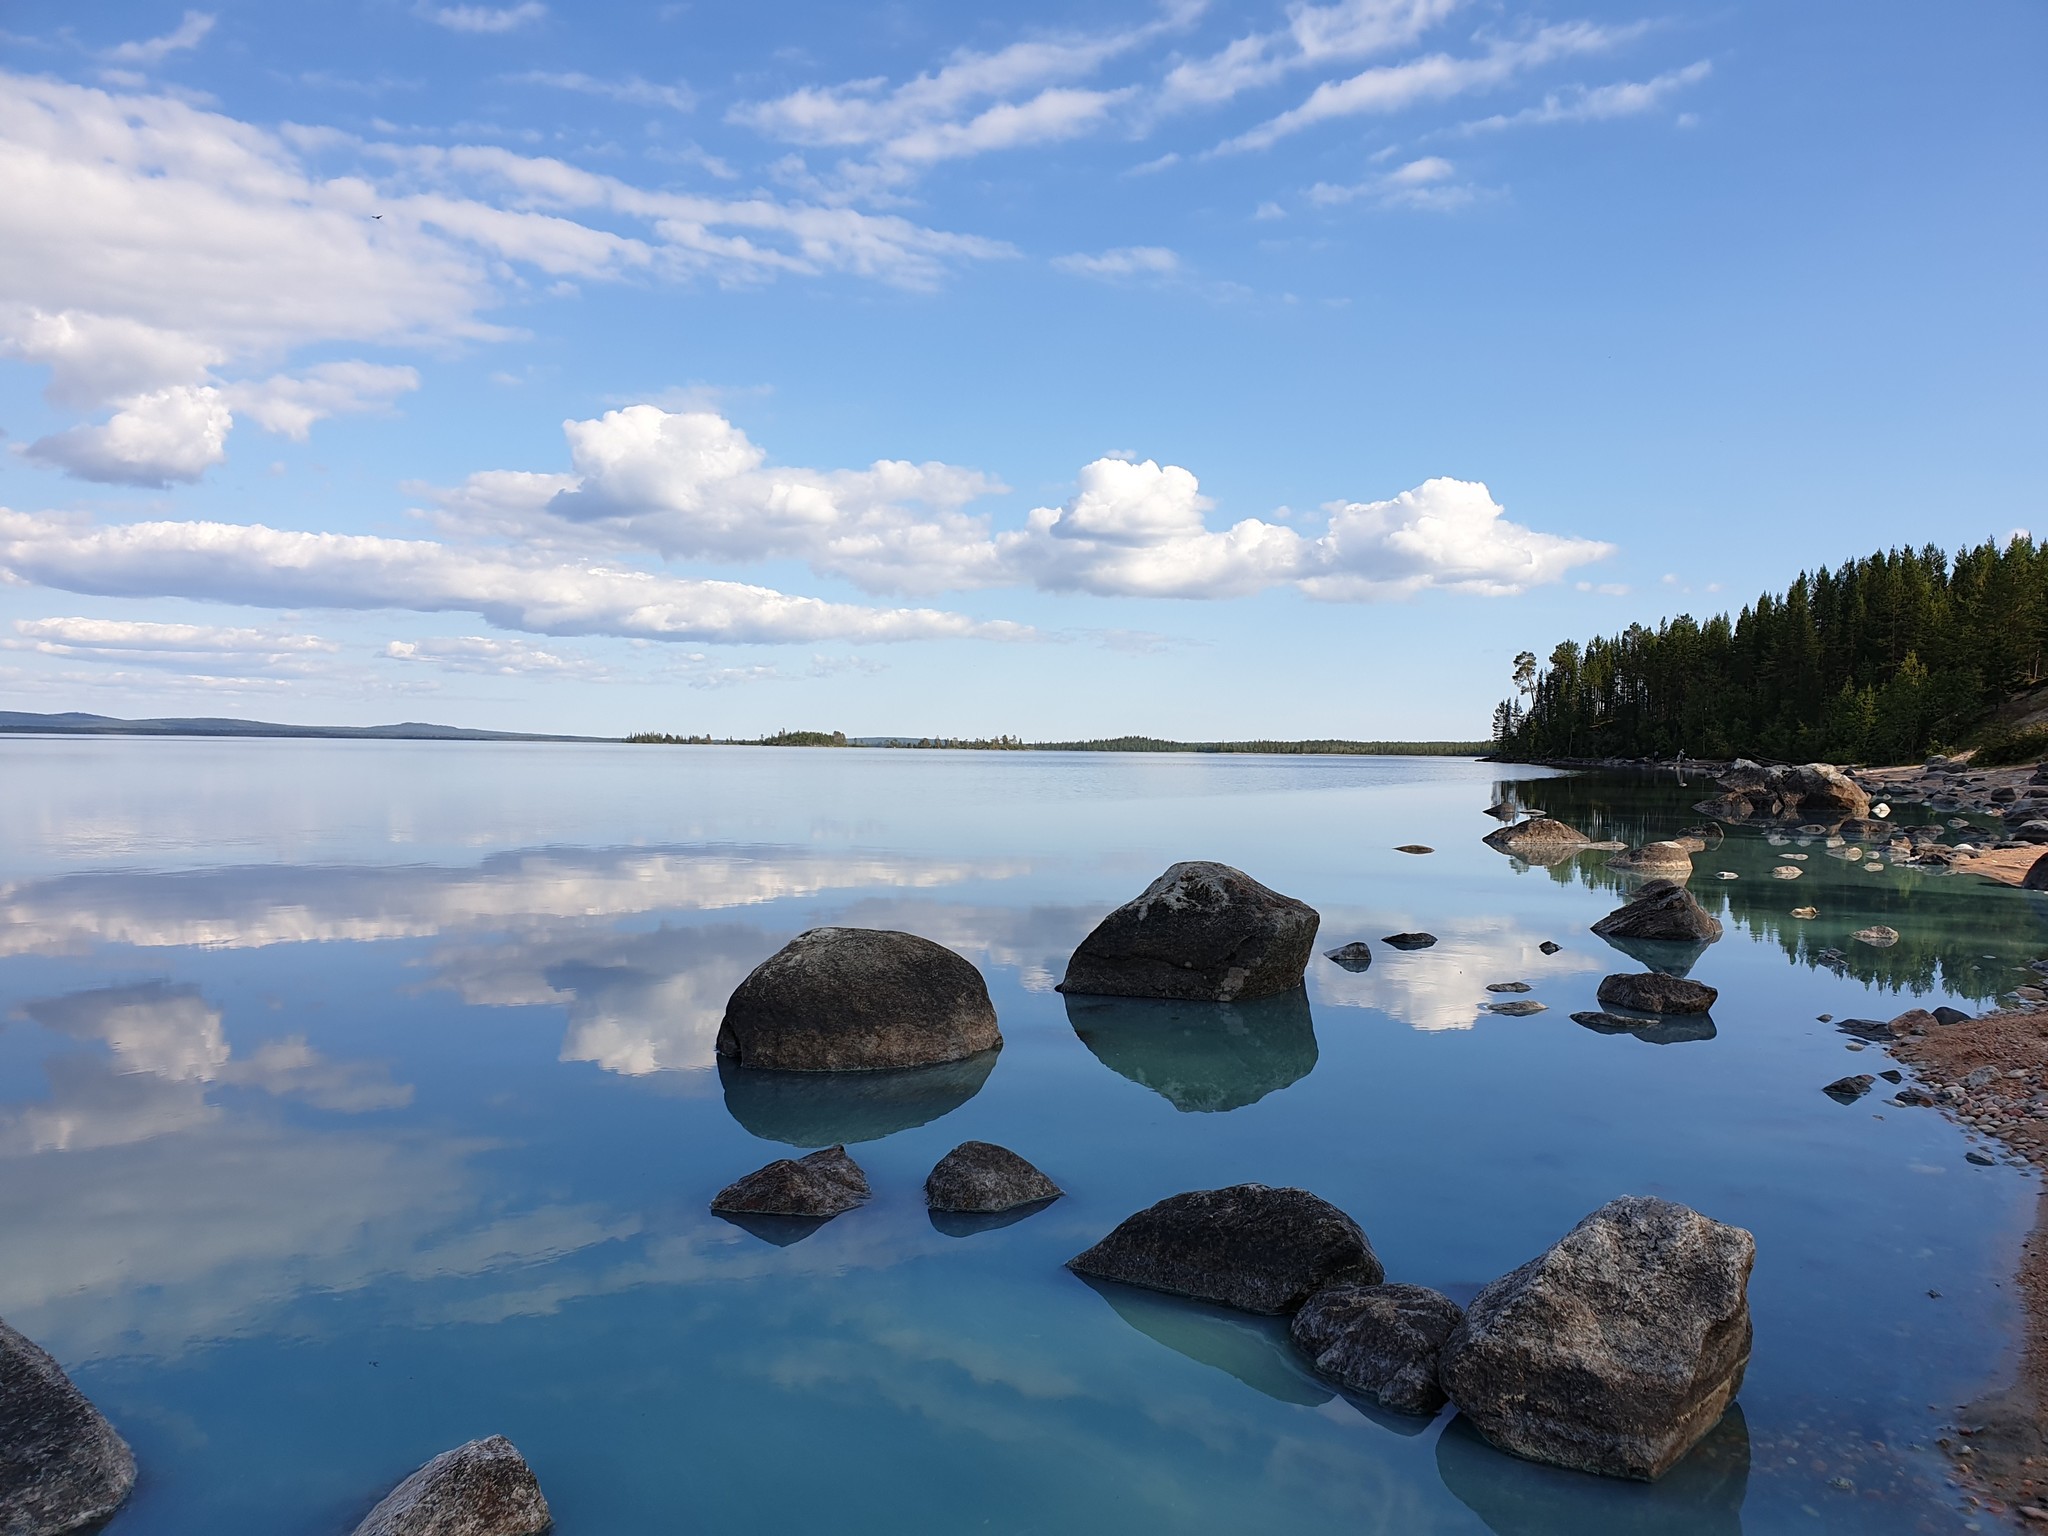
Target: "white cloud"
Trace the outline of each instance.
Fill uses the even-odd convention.
[[[662,85],[631,75],[615,80],[601,79],[578,71],[554,72],[535,70],[509,76],[516,83],[534,84],[577,93],[596,96],[630,105],[658,106],[679,112],[691,112],[696,104],[695,95],[686,84]]]
[[[1368,198],[1382,206],[1437,211],[1451,211],[1471,204],[1479,195],[1476,187],[1457,181],[1455,165],[1442,157],[1430,156],[1405,163],[1394,170],[1354,184],[1340,185],[1319,182],[1308,191],[1309,200],[1326,207]]]
[[[91,478],[152,484],[191,479],[222,457],[232,409],[293,435],[336,410],[373,408],[399,390],[399,370],[357,361],[255,383],[247,370],[274,367],[297,348],[320,343],[414,346],[504,337],[483,313],[530,278],[750,282],[839,271],[908,287],[931,285],[954,264],[1010,254],[1001,243],[928,229],[906,219],[754,196],[720,199],[646,190],[564,164],[490,147],[423,148],[371,142],[322,129],[265,130],[164,94],[116,93],[0,71],[0,354],[50,368],[50,400],[69,409],[116,406],[121,418],[48,437],[41,460]]]
[[[1491,116],[1465,125],[1464,132],[1478,132],[1525,125],[1602,121],[1641,115],[1658,108],[1675,93],[1710,76],[1712,63],[1704,60],[1641,82],[1620,82],[1598,87],[1575,86],[1565,93],[1548,93],[1541,104],[1511,114]]]
[[[1290,5],[1288,26],[1279,30],[1245,35],[1214,55],[1178,64],[1167,74],[1160,93],[1164,106],[1220,104],[1247,90],[1271,84],[1289,73],[1394,50],[1414,41],[1458,9],[1464,0],[1342,0],[1330,5]]]
[[[1309,595],[1327,600],[1356,601],[1436,589],[1503,597],[1561,579],[1572,567],[1606,558],[1614,547],[1597,541],[1544,534],[1510,521],[1483,484],[1438,477],[1385,502],[1331,504],[1329,530],[1318,543],[1319,570],[1300,584]]]
[[[216,23],[215,15],[187,9],[178,27],[170,32],[152,39],[126,42],[106,50],[102,56],[113,63],[149,66],[161,63],[170,53],[195,49],[212,30]]]
[[[425,638],[413,641],[390,641],[383,654],[387,659],[426,664],[447,672],[491,675],[591,679],[606,676],[607,669],[590,659],[537,646],[517,638],[470,636]]]
[[[0,648],[106,667],[141,667],[181,674],[184,685],[206,687],[316,677],[333,670],[329,657],[341,647],[318,636],[253,628],[76,617],[14,621],[15,638],[0,641]],[[171,681],[160,676],[145,684],[154,691]]]
[[[225,440],[234,420],[225,396],[215,387],[179,385],[128,398],[105,424],[74,427],[35,441],[25,450],[29,459],[89,481],[162,488],[174,481],[192,483],[225,458]]]
[[[1390,65],[1374,67],[1342,80],[1322,82],[1302,104],[1224,143],[1222,151],[1262,149],[1318,123],[1356,115],[1394,113],[1424,101],[1449,99],[1466,93],[1498,87],[1523,72],[1566,57],[1606,50],[1640,33],[1641,27],[1607,28],[1583,22],[1547,26],[1522,39],[1495,44],[1481,55],[1465,57],[1436,53]]]
[[[1110,249],[1094,255],[1079,253],[1055,258],[1051,264],[1061,271],[1093,277],[1170,276],[1180,271],[1181,261],[1172,249],[1155,246],[1135,246]]]
[[[93,595],[182,597],[271,608],[290,606],[475,613],[500,628],[556,635],[601,635],[704,642],[814,643],[828,639],[1027,638],[1030,630],[929,609],[877,609],[806,598],[734,582],[689,580],[605,565],[524,563],[504,554],[458,550],[430,541],[295,532],[214,522],[149,522],[99,528],[0,509],[0,571],[22,581]]]
[[[434,5],[422,0],[414,12],[423,19],[449,30],[468,34],[502,34],[541,20],[547,15],[547,7],[538,0],[527,0],[515,5],[503,7],[480,5]]]

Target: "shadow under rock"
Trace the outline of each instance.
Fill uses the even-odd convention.
[[[1064,997],[1069,1021],[1084,1045],[1109,1069],[1160,1094],[1182,1112],[1224,1112],[1248,1105],[1309,1075],[1318,1061],[1318,1049],[1306,990],[1298,987],[1285,993],[1248,1002],[1208,1003],[1073,994]]]
[[[1437,1467],[1446,1489],[1475,1513],[1496,1536],[1690,1536],[1742,1536],[1742,1511],[1750,1469],[1750,1440],[1740,1404],[1731,1406],[1714,1429],[1664,1477],[1651,1484],[1586,1474],[1526,1461],[1493,1448],[1463,1415],[1450,1420],[1437,1442]]]
[[[807,1149],[872,1141],[934,1121],[959,1108],[980,1091],[994,1066],[1000,1051],[989,1050],[958,1061],[926,1067],[866,1072],[804,1072],[770,1071],[737,1066],[720,1059],[718,1071],[727,1109],[741,1126],[761,1138]]]

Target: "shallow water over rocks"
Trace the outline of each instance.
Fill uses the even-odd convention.
[[[379,743],[7,740],[0,817],[0,1316],[49,1350],[134,1447],[143,1476],[111,1536],[344,1532],[399,1479],[447,1446],[502,1432],[528,1457],[564,1532],[667,1529],[681,1485],[695,1530],[1474,1533],[1959,1531],[1933,1440],[1999,1370],[2014,1320],[2002,1290],[2032,1207],[2031,1174],[1967,1164],[1961,1131],[1878,1090],[1845,1107],[1819,1090],[1870,1058],[1818,1016],[1889,1019],[1910,1007],[1981,1006],[2021,984],[2048,944],[2041,897],[1922,867],[1812,858],[1789,886],[1760,828],[1696,854],[1689,888],[1726,931],[1706,952],[1663,962],[1719,989],[1712,1018],[1575,1023],[1620,957],[1586,929],[1639,887],[1591,848],[1544,867],[1484,847],[1485,807],[1511,799],[1624,848],[1680,836],[1705,790],[1667,778],[1571,778],[1455,761]],[[1507,1459],[1448,1414],[1412,1420],[1348,1398],[1314,1376],[1275,1321],[1078,1279],[1061,1262],[1163,1195],[1250,1181],[1309,1188],[1357,1218],[1392,1279],[1465,1301],[1617,1194],[1657,1194],[1755,1232],[1754,1354],[1735,1412],[1657,1485],[1621,1485]],[[966,955],[987,977],[1005,1048],[926,1075],[721,1073],[712,1047],[732,987],[797,932],[831,923],[914,932]],[[1426,950],[1376,945],[1369,970],[1311,958],[1304,991],[1245,1006],[1064,999],[1051,990],[1079,938],[1164,866],[1215,858],[1314,905],[1332,938],[1430,931]],[[856,1142],[874,1198],[825,1224],[711,1214],[716,1191],[778,1156]],[[940,1155],[970,1137],[1014,1148],[1057,1175],[1066,1197],[1022,1217],[945,1218],[924,1209],[922,1182]],[[1516,1019],[1485,1011],[1503,977],[1526,980],[1546,1012]],[[1879,924],[1901,935],[1884,949],[1851,938]]]

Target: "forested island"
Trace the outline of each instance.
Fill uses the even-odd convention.
[[[2031,716],[2047,702],[2025,697],[2043,684],[2048,640],[2048,548],[2018,534],[2002,546],[1991,540],[1948,556],[1939,548],[1897,549],[1800,575],[1784,593],[1764,593],[1733,618],[1677,616],[1652,629],[1636,623],[1616,636],[1558,643],[1543,667],[1529,651],[1516,658],[1516,693],[1494,711],[1496,752],[1521,759],[1700,756],[1892,763],[1918,759],[1930,751],[1976,746],[1978,763],[2025,761],[2048,751],[2048,724]]]

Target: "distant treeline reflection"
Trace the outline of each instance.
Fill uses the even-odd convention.
[[[1342,739],[1185,742],[1145,736],[1130,736],[1070,741],[1034,742],[1006,734],[990,738],[904,737],[849,738],[841,731],[784,731],[757,738],[737,738],[641,731],[625,738],[629,743],[675,745],[735,745],[829,747],[859,746],[932,750],[1323,755],[1479,756],[1491,750],[1492,743],[1477,741],[1371,741]]]

